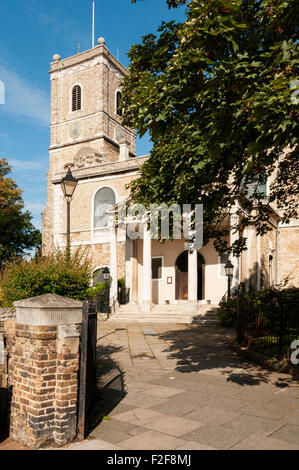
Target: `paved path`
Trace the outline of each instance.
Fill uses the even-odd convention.
[[[118,325],[101,322],[99,326],[98,336],[99,354],[101,358],[100,366],[106,381],[115,378],[104,390],[93,414],[94,428],[87,440],[81,443],[72,444],[69,449],[145,450],[238,449],[299,449],[299,384],[293,382],[291,376],[267,371],[242,359],[231,351],[228,344],[233,332],[218,325],[206,325],[127,324]]]

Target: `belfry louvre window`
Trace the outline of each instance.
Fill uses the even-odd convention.
[[[121,99],[122,96],[121,92],[118,91],[116,94],[116,114],[121,117],[122,116]]]
[[[72,111],[82,110],[81,109],[82,95],[81,91],[81,87],[78,85],[77,85],[73,87],[72,92]]]
[[[113,190],[107,187],[102,188],[96,193],[94,203],[94,228],[107,228],[109,224],[109,215],[105,212],[109,209],[115,204],[116,200],[115,194]]]

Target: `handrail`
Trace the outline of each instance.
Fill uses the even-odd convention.
[[[219,304],[223,302],[226,302],[228,298],[228,289],[222,297],[219,303]]]
[[[110,313],[115,313],[116,311],[116,307],[118,303],[118,294],[115,294],[114,296],[110,298],[110,312],[108,313],[112,314]]]

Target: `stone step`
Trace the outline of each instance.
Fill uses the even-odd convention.
[[[215,319],[200,319],[192,317],[188,318],[189,317],[181,318],[183,317],[178,318],[150,317],[136,317],[138,318],[130,317],[124,317],[112,316],[106,321],[117,323],[152,323],[185,324],[214,324],[219,322]]]
[[[146,323],[150,322],[165,323],[213,323],[217,322],[217,318],[216,313],[219,306],[208,304],[190,304],[182,302],[183,303],[168,305],[170,304],[153,305],[151,312],[146,313],[141,310],[141,305],[137,304],[131,304],[121,305],[116,313],[110,316],[108,321],[115,322],[142,322]]]
[[[216,306],[197,306],[197,308],[194,306],[182,305],[154,305],[151,311],[152,312],[156,311],[160,313],[169,312],[171,313],[176,312],[190,312],[209,313],[209,312],[213,313],[217,311],[218,307]],[[141,311],[141,305],[136,305],[129,304],[125,305],[120,305],[119,310],[123,312],[137,312]]]
[[[115,314],[110,316],[109,321],[116,322],[151,322],[174,323],[214,323],[218,321],[216,315],[204,315],[172,314],[163,314],[163,315],[151,312],[147,314],[139,312],[137,313],[121,313],[119,312]]]

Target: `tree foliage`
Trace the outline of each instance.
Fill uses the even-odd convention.
[[[31,222],[32,218],[29,212],[24,210],[24,203],[22,197],[22,191],[19,189],[14,180],[7,176],[11,170],[5,158],[0,160],[0,270],[5,262],[13,256],[22,256],[27,251],[35,247],[39,249],[41,242],[40,231],[35,229]]]
[[[140,177],[133,182],[131,189],[133,199],[144,204],[157,203],[200,203],[204,204],[205,240],[215,236],[218,251],[227,250],[226,237],[228,229],[223,227],[223,220],[236,199],[242,200],[242,229],[247,225],[254,225],[261,234],[269,229],[268,220],[270,216],[269,204],[279,200],[282,220],[286,222],[298,215],[298,105],[292,97],[294,91],[291,87],[298,77],[298,10],[295,0],[193,0],[188,3],[185,23],[162,23],[156,35],[150,34],[144,37],[141,44],[133,45],[129,53],[131,64],[123,85],[124,124],[137,128],[140,135],[148,131],[154,144],[149,160],[143,165]],[[259,189],[267,176],[273,181],[266,197]],[[245,248],[242,236],[232,249],[236,253]],[[187,2],[176,0],[168,0],[169,7],[176,7]],[[245,197],[249,186],[254,189],[250,198]],[[280,157],[280,165],[277,173],[277,162]]]

